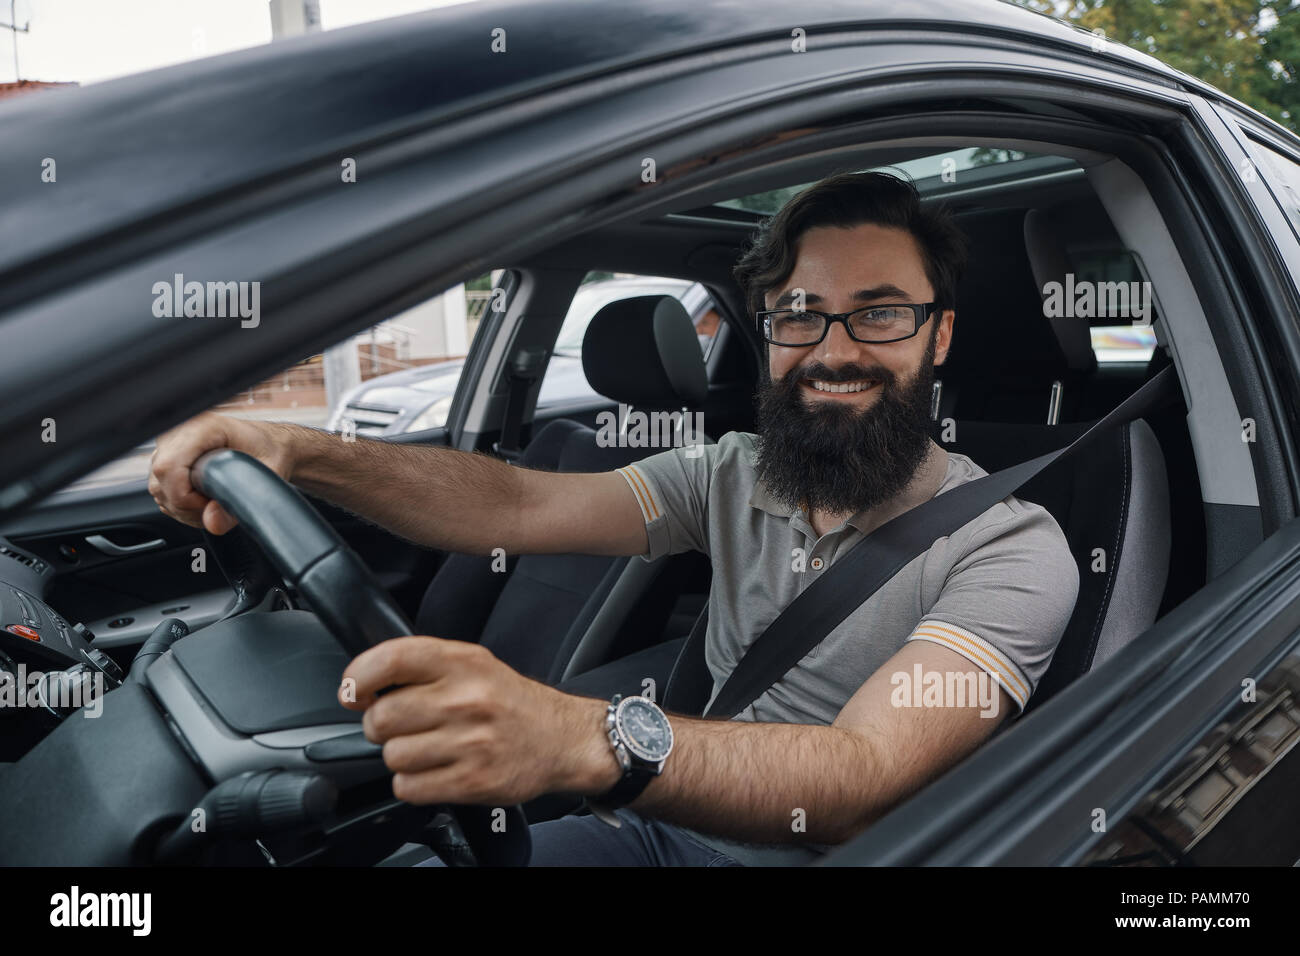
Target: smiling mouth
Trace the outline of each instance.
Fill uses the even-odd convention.
[[[819,380],[805,380],[804,385],[818,392],[838,394],[855,393],[870,390],[880,383],[875,380],[861,380],[849,382],[827,382]]]

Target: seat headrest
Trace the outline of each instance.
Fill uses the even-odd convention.
[[[1026,247],[1026,209],[979,211],[955,217],[958,224],[968,238],[970,255],[967,267],[957,288],[956,319],[950,355],[942,369],[942,377],[1003,377],[1050,378],[1064,373],[1070,367],[1052,324],[1043,314],[1041,292]]]
[[[1071,270],[1064,245],[1048,215],[1041,210],[1032,209],[1027,212],[1024,222],[1024,237],[1026,250],[1040,295],[1049,282],[1066,283],[1066,276]],[[1092,347],[1088,321],[1073,317],[1048,318],[1069,366],[1072,370],[1086,372],[1095,368],[1096,360]]]
[[[671,409],[701,405],[707,396],[708,382],[703,353],[692,320],[679,300],[669,295],[648,295],[626,298],[608,304],[598,311],[587,327],[582,348],[583,370],[592,389],[613,401],[643,408]]]

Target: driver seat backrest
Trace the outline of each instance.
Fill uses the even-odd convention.
[[[431,579],[414,623],[419,633],[481,643],[511,667],[534,679],[556,681],[567,663],[558,657],[571,654],[582,636],[570,632],[590,621],[591,612],[615,586],[623,558],[573,554],[508,556],[505,573],[492,571],[492,557],[451,554]],[[591,387],[611,400],[644,412],[698,410],[708,393],[707,371],[693,323],[681,303],[672,296],[631,297],[608,304],[593,317],[583,340],[583,366]],[[557,472],[586,473],[614,470],[655,453],[655,449],[599,446],[597,430],[562,418],[544,425],[529,443],[519,463],[524,467]]]
[[[1053,515],[1066,537],[1079,570],[1079,593],[1071,619],[1047,670],[1026,707],[1026,712],[1044,703],[1058,691],[1110,657],[1154,622],[1166,584],[1170,558],[1170,522],[1169,489],[1163,453],[1152,429],[1144,420],[1136,420],[1097,438],[1092,448],[1065,466],[1049,469],[1022,488],[1015,497],[1041,505]],[[954,429],[956,440],[945,445],[948,451],[963,454],[990,473],[1063,447],[1088,429],[1089,423],[1052,426],[959,421]]]

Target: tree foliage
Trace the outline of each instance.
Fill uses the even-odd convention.
[[[1018,5],[1062,20],[1090,32],[1101,31],[1108,42],[1117,42],[1153,56],[1175,68],[1212,85],[1296,131],[1300,115],[1300,0],[1007,0]]]

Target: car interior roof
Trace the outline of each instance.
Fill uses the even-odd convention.
[[[959,175],[960,187],[923,192],[923,202],[943,202],[955,212],[994,208],[1057,208],[1069,214],[1071,245],[1097,242],[1113,245],[1119,241],[1085,176],[1084,168],[1110,160],[1109,155],[1036,142],[946,137],[925,138],[826,151],[734,175],[700,190],[675,197],[645,215],[595,228],[549,248],[520,263],[524,268],[600,270],[685,278],[713,285],[730,286],[733,263],[763,216],[755,212],[716,205],[725,200],[816,181],[837,171],[880,168],[969,146],[1016,149],[1049,159],[1059,157],[1072,161],[1048,172],[1024,170],[1025,163],[1005,163],[965,170]],[[991,182],[967,184],[989,170],[1004,173]]]

